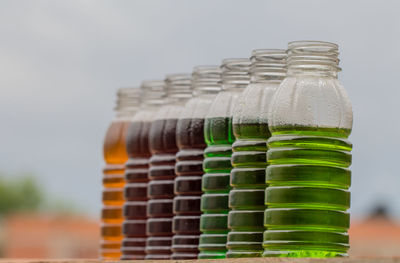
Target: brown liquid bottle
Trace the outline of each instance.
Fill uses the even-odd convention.
[[[147,238],[146,230],[147,220],[147,207],[148,195],[147,197],[149,161],[151,155],[149,147],[149,133],[151,122],[158,107],[162,101],[157,97],[164,96],[159,94],[159,84],[163,85],[163,82],[157,81],[144,81],[141,87],[141,94],[140,98],[141,102],[140,110],[134,115],[129,126],[126,141],[126,146],[129,159],[126,164],[125,178],[127,182],[124,189],[124,196],[126,201],[123,210],[124,222],[122,228],[123,238],[121,250],[122,253],[121,260],[140,260],[145,258],[145,249]]]
[[[122,252],[121,260],[139,260],[145,258],[146,228],[146,222],[147,196],[148,170],[150,154],[148,143],[148,137],[150,122],[143,118],[147,115],[145,111],[139,111],[132,121],[128,129],[126,144],[129,159],[126,164],[125,176],[126,182],[124,190],[125,203],[123,209],[124,221],[122,229],[124,238],[122,242],[121,252]]]
[[[103,205],[101,217],[101,233],[100,258],[107,260],[116,260],[120,258],[121,254],[120,250],[122,238],[122,224],[123,220],[122,209],[124,202],[123,191],[125,183],[124,177],[125,165],[124,165],[128,158],[126,150],[125,140],[130,118],[138,108],[138,101],[134,99],[139,93],[139,89],[131,88],[118,89],[117,97],[118,96],[116,111],[116,117],[110,125],[107,131],[104,142],[104,158],[106,165],[103,171],[103,188],[102,199]]]
[[[215,78],[220,78],[218,67],[196,67],[192,76],[192,85],[194,98],[188,101],[181,113],[177,124],[176,133],[177,144],[179,149],[176,155],[176,161],[175,170],[177,176],[174,183],[174,190],[175,196],[173,204],[173,210],[174,214],[172,230],[175,234],[172,241],[172,259],[196,259],[198,255],[198,249],[200,230],[200,202],[202,191],[201,187],[203,156],[206,145],[204,138],[204,120],[214,98],[220,89],[220,85],[216,85]]]
[[[190,75],[183,74],[167,75],[165,82],[165,89],[167,96],[165,99],[165,105],[161,107],[155,116],[150,128],[149,141],[152,155],[150,161],[148,195],[149,199],[147,210],[149,218],[147,222],[147,233],[149,236],[146,247],[147,259],[171,259],[172,226],[173,207],[173,200],[174,194],[173,190],[175,174],[175,155],[178,150],[176,143],[176,130],[177,118],[183,108],[184,104],[191,96],[191,79]]]

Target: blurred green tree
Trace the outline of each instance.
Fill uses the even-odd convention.
[[[42,205],[44,200],[43,195],[43,191],[37,183],[32,176],[19,176],[15,178],[6,177],[0,175],[0,217],[5,216],[12,213],[23,211],[35,211],[39,210]]]

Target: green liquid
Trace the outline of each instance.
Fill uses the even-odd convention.
[[[265,206],[264,202],[265,178],[265,168],[267,165],[266,155],[267,149],[266,142],[270,135],[267,124],[253,124],[233,124],[234,133],[237,140],[233,145],[233,149],[232,160],[233,168],[231,172],[231,186],[234,188],[230,191],[229,204],[231,210],[228,217],[228,224],[230,231],[227,244],[228,250],[227,257],[231,258],[238,257],[261,257],[263,250],[262,244],[264,227],[263,220]]]
[[[294,127],[272,127],[272,136],[268,141],[269,149],[267,155],[269,165],[266,171],[266,182],[268,186],[265,192],[265,203],[268,207],[265,211],[264,225],[267,229],[264,233],[264,257],[327,257],[346,256],[349,248],[349,240],[347,232],[350,224],[350,217],[347,211],[350,206],[350,195],[351,173],[348,168],[351,163],[352,144],[346,140],[352,130],[345,129],[302,127]]]
[[[204,193],[201,200],[201,210],[203,213],[200,220],[200,230],[204,233],[200,236],[199,245],[200,252],[197,258],[204,259],[217,259],[226,257],[226,245],[228,229],[227,226],[227,221],[229,209],[228,206],[228,196],[230,188],[229,183],[230,172],[232,168],[231,163],[231,156],[232,152],[231,145],[234,140],[234,136],[232,130],[231,118],[220,117],[218,118],[209,118],[205,120],[205,127],[204,134],[205,140],[208,146],[205,150],[205,158],[203,162],[203,168],[205,173],[202,179],[202,189]]]

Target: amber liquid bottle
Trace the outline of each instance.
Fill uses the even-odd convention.
[[[128,158],[125,141],[128,127],[130,122],[130,118],[138,108],[138,104],[133,98],[139,94],[139,89],[131,88],[119,89],[117,95],[118,97],[116,111],[116,117],[110,125],[107,131],[104,142],[104,158],[106,165],[103,170],[104,174],[103,179],[103,190],[102,199],[103,205],[101,217],[101,234],[100,257],[105,260],[118,260],[121,256],[122,227],[123,218],[122,209],[124,202],[123,191],[125,183],[124,177],[125,163]]]
[[[149,136],[149,144],[152,155],[150,162],[148,194],[150,199],[147,206],[147,212],[149,217],[147,227],[147,233],[149,236],[146,248],[147,255],[145,259],[171,259],[171,254],[172,232],[173,202],[174,194],[173,190],[175,174],[175,155],[178,150],[176,143],[176,130],[177,118],[183,108],[185,102],[192,96],[191,87],[191,76],[186,74],[176,74],[172,75],[168,75],[165,80],[165,92],[167,96],[164,99],[164,104],[157,112],[151,126]]]
[[[215,78],[215,72],[208,67],[196,67],[192,76],[192,86],[194,89],[194,98],[189,100],[182,112],[178,121],[176,131],[176,138],[179,151],[176,155],[176,162],[175,169],[177,177],[176,176],[174,187],[175,196],[173,206],[174,213],[173,226],[172,228],[175,235],[172,242],[173,259],[196,259],[199,251],[198,249],[200,230],[200,201],[202,192],[201,187],[201,180],[203,172],[202,168],[204,149],[206,145],[204,138],[204,120],[214,98],[221,88],[217,86],[208,85],[210,76]]]

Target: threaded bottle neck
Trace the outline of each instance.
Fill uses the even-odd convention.
[[[338,57],[339,53],[337,44],[327,42],[315,41],[296,41],[288,43],[288,59],[287,63],[288,69],[288,75],[292,76],[295,75],[303,75],[325,77],[330,77],[337,78],[337,75],[340,70]]]
[[[251,76],[251,82],[256,83],[273,82],[280,83],[286,76],[286,61],[287,57],[286,50],[280,49],[258,49],[252,51],[250,72]]]
[[[116,106],[114,109],[116,112],[117,117],[128,117],[133,116],[140,107],[141,103],[140,101],[141,99],[141,92],[140,88],[136,87],[125,87],[127,88],[122,88],[118,89],[117,93],[117,97]]]
[[[165,103],[166,93],[166,86],[164,81],[162,80],[146,80],[148,81],[143,81],[141,86],[142,94],[142,106],[146,108],[155,108],[159,107]]]
[[[194,68],[192,75],[192,84],[193,96],[195,97],[203,95],[214,95],[219,93],[221,89],[221,69],[217,66],[198,66]]]
[[[234,58],[230,59],[224,59],[221,66],[222,84],[222,89],[224,90],[239,89],[243,89],[247,87],[250,82],[250,67],[251,63],[249,59],[245,58]]]
[[[193,93],[191,84],[191,80],[192,78],[190,74],[169,74],[171,75],[167,75],[165,80],[166,88],[167,98],[166,102],[169,103],[173,104],[180,103],[184,103],[190,99],[192,97]]]

